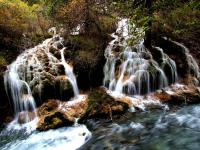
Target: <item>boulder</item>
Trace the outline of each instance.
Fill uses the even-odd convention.
[[[99,88],[92,91],[90,92],[88,96],[88,106],[85,114],[82,118],[82,120],[88,119],[91,118],[110,118],[112,121],[112,115],[118,114],[126,111],[129,107],[129,106],[127,103],[118,101],[108,94],[106,90],[103,88]]]
[[[49,129],[54,129],[65,126],[69,126],[73,124],[74,122],[74,120],[73,120],[66,115],[62,112],[58,111],[54,111],[50,113],[49,114],[44,116],[41,118],[40,119],[37,129],[37,130],[41,131],[45,131]]]
[[[60,106],[62,102],[61,102],[58,100],[49,100],[48,102],[43,104],[42,106],[38,108],[38,112],[39,122],[37,128],[37,130],[42,131],[48,130],[49,129],[53,129],[65,126],[72,125],[74,122],[74,120],[66,115],[61,111],[59,109],[59,104]]]
[[[64,102],[57,100],[50,100],[38,108],[39,124],[38,122],[37,130],[41,131],[45,131],[50,129],[54,129],[65,126],[69,126],[75,123],[76,119],[76,118],[80,118],[85,112],[87,108],[87,102],[86,97],[82,97],[82,100],[81,98],[73,100],[73,101]]]

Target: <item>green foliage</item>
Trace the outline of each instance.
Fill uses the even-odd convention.
[[[25,49],[26,48],[31,47],[36,43],[40,42],[42,36],[44,40],[44,34],[46,37],[47,30],[49,27],[49,20],[46,19],[43,15],[42,11],[43,9],[41,4],[40,3],[29,5],[30,4],[25,1],[19,0],[0,0],[0,44],[2,47],[2,49],[12,49],[16,51]]]
[[[130,29],[131,34],[139,38],[135,30],[139,27],[144,31],[142,32],[148,31],[150,27],[154,34],[164,36],[175,37],[175,38],[179,37],[183,37],[186,39],[198,39],[198,35],[200,34],[200,2],[196,0],[152,0],[152,6],[149,8],[145,7],[145,0],[139,0],[135,1],[129,0],[125,1],[121,0],[118,0],[113,3],[113,11],[118,13],[119,16],[125,17],[130,19],[130,24],[134,27]],[[129,43],[134,43],[134,39]]]
[[[6,62],[5,56],[0,53],[0,66],[2,66],[7,65],[7,60]]]
[[[96,89],[98,90],[92,91],[91,92],[88,97],[88,104],[87,113],[91,113],[89,112],[92,111],[93,108],[97,107],[97,108],[101,106],[101,105],[105,103],[106,105],[106,103],[109,104],[113,104],[115,102],[114,98],[107,94],[104,90],[100,89]]]
[[[43,7],[44,11],[46,14],[46,15],[51,16],[51,17],[55,15],[55,13],[59,10],[60,6],[64,5],[66,2],[66,0],[42,0],[44,1],[41,0],[41,3],[43,3]]]
[[[6,28],[18,31],[20,32],[33,30],[35,24],[37,20],[37,15],[36,13],[39,7],[38,5],[34,5],[30,6],[26,3],[20,0],[0,0],[0,26]]]
[[[82,50],[94,50],[96,48],[96,44],[97,44],[95,40],[95,39],[92,38],[84,35],[79,35],[75,36],[71,36],[69,39],[78,45],[79,45]]]
[[[199,15],[200,17],[200,12],[199,5],[200,7],[200,2],[194,1],[190,1],[183,3],[179,2],[181,1],[176,1],[176,3],[175,4],[170,6],[170,10],[172,11],[168,11],[169,6],[164,9],[164,7],[162,10],[158,10],[155,14],[154,12],[154,19],[153,30],[154,32],[158,32],[158,31],[162,34],[166,34],[170,36],[176,37],[180,37],[182,36],[186,38],[196,38],[200,32],[200,20]]]

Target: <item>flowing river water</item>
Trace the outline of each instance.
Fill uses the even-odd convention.
[[[141,149],[164,150],[174,149],[183,150],[195,150],[199,149],[200,145],[200,105],[192,105],[188,106],[175,106],[171,107],[168,111],[162,109],[148,110],[140,112],[134,113],[128,113],[123,115],[120,119],[115,119],[117,120],[113,122],[97,121],[90,120],[87,122],[88,130],[85,125],[80,125],[72,127],[66,127],[54,130],[43,132],[32,131],[28,133],[23,130],[3,130],[0,135],[0,149],[7,150],[7,149],[12,150],[24,150],[28,149],[33,150],[39,149],[62,150],[66,149],[68,150],[72,150],[80,147],[81,150],[97,150],[106,150],[104,149],[113,150],[128,150]]]

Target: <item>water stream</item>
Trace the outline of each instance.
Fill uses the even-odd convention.
[[[71,127],[67,127],[55,130],[51,130],[46,132],[40,132],[42,133],[36,131],[38,120],[36,109],[37,108],[35,100],[32,94],[31,85],[34,82],[36,82],[39,88],[42,84],[42,81],[44,70],[50,66],[53,73],[55,77],[59,75],[59,66],[62,65],[67,79],[70,83],[73,89],[74,94],[74,98],[71,99],[75,101],[83,98],[79,94],[79,90],[77,85],[76,78],[73,72],[73,68],[66,62],[65,58],[64,53],[66,49],[63,44],[64,41],[63,38],[56,34],[51,38],[47,39],[42,43],[33,48],[27,50],[17,57],[16,61],[9,65],[4,77],[4,80],[6,91],[13,105],[15,114],[15,119],[10,123],[7,126],[0,134],[0,149],[10,150],[14,150],[21,149],[19,150],[36,149],[56,149],[61,150],[65,147],[70,150],[73,150],[78,148],[86,142],[91,136],[90,132],[85,125],[81,125],[77,124]],[[53,47],[55,51],[56,49],[61,57],[60,59],[56,57],[50,52]],[[25,120],[23,124],[19,124],[19,117],[25,115]]]
[[[16,116],[18,116],[20,112],[27,111],[33,111],[36,117],[37,115],[35,111],[36,109],[36,104],[34,99],[32,95],[32,92],[30,86],[32,82],[37,81],[39,86],[41,85],[42,80],[41,80],[43,72],[47,67],[46,65],[48,62],[48,64],[54,72],[54,73],[58,75],[58,66],[61,65],[63,66],[65,70],[65,74],[71,85],[73,87],[74,97],[78,97],[79,93],[75,75],[73,73],[73,68],[66,62],[64,54],[65,48],[63,44],[63,38],[58,35],[55,34],[53,37],[46,40],[41,44],[31,49],[27,50],[17,57],[16,61],[15,61],[10,65],[9,65],[4,77],[4,81],[6,90],[12,101],[13,106],[14,104],[14,109]],[[52,47],[56,49],[60,54],[61,55],[61,59],[56,58],[50,51]],[[29,114],[27,113],[27,122],[31,121]]]
[[[115,33],[111,35],[114,39],[110,42],[105,52],[105,56],[107,60],[104,69],[104,86],[109,88],[109,90],[114,91],[120,93],[125,93],[129,95],[139,95],[152,92],[156,90],[156,89],[160,89],[169,85],[177,81],[177,74],[176,63],[166,54],[163,51],[160,47],[153,47],[161,54],[160,63],[153,58],[151,51],[146,48],[142,39],[140,43],[133,46],[128,46],[127,41],[130,37],[128,36],[129,32],[128,24],[128,20],[122,19],[118,24],[118,28]],[[169,68],[168,77],[165,71],[164,72],[165,66]],[[119,53],[115,51],[116,48],[120,49]]]
[[[123,119],[118,119],[112,123],[107,123],[87,121],[89,126],[93,136],[92,136],[91,140],[82,147],[81,150],[97,150],[95,149],[102,150],[106,149],[117,150],[147,150],[145,149],[154,150],[167,150],[171,149],[184,150],[198,150],[200,146],[200,105],[192,105],[190,106],[170,107],[170,111],[157,110],[146,111],[138,113],[133,113],[124,115]]]

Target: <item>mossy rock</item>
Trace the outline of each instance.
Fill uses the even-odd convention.
[[[58,111],[55,111],[53,112],[48,115],[44,116],[45,117],[41,119],[38,125],[37,130],[41,131],[45,131],[50,129],[54,129],[66,126],[70,126],[74,124],[74,120],[71,119],[63,113]]]
[[[81,120],[83,120],[91,118],[108,118],[112,119],[112,115],[114,115],[125,112],[129,107],[127,103],[120,102],[115,100],[113,97],[108,94],[104,88],[98,88],[97,90],[91,91],[88,97],[88,107],[85,114]]]

